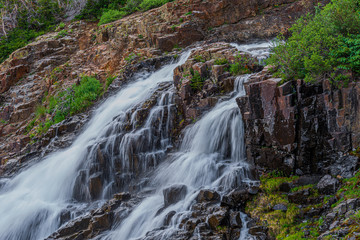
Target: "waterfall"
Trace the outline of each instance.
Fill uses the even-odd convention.
[[[124,240],[144,238],[146,233],[154,229],[162,227],[166,216],[174,210],[176,213],[170,226],[163,230],[157,230],[157,239],[171,239],[171,236],[176,232],[181,221],[184,217],[191,214],[190,208],[195,198],[201,189],[213,189],[225,193],[250,181],[249,167],[245,160],[244,134],[241,115],[235,99],[244,94],[243,82],[248,79],[250,75],[245,75],[237,78],[235,84],[235,88],[231,98],[218,103],[214,108],[191,127],[187,129],[181,146],[179,151],[157,169],[152,180],[152,185],[156,186],[157,192],[143,200],[119,226],[105,236],[100,238]],[[158,213],[164,206],[163,189],[172,185],[186,185],[187,193],[184,200],[170,206]]]
[[[235,99],[245,94],[243,84],[251,75],[237,76],[233,92],[221,98],[216,106],[195,123],[186,129],[179,149],[170,152],[175,109],[174,99],[173,72],[176,67],[183,64],[190,55],[190,50],[181,55],[178,62],[169,64],[156,72],[137,75],[136,80],[126,85],[116,94],[108,99],[99,106],[72,145],[65,149],[52,153],[10,179],[3,179],[0,191],[0,240],[44,239],[59,228],[64,223],[63,214],[71,212],[71,219],[100,206],[115,193],[120,191],[139,190],[144,186],[153,191],[147,191],[144,199],[125,218],[115,224],[111,230],[100,235],[98,239],[146,239],[146,234],[155,229],[156,239],[170,239],[179,229],[181,221],[190,215],[194,200],[201,189],[212,189],[223,195],[236,188],[240,188],[253,182],[245,155],[244,135],[241,114]],[[171,186],[185,186],[186,193],[181,201],[164,207],[163,190]],[[261,59],[266,56],[268,44],[251,44],[234,46]],[[171,212],[175,213],[167,227],[163,226],[165,217]],[[247,233],[245,225],[242,230],[242,240]],[[245,221],[246,215],[241,213],[241,218]]]
[[[130,114],[129,111],[139,109],[159,88],[163,87],[162,83],[173,82],[173,70],[179,65],[183,64],[190,54],[190,50],[180,56],[179,62],[167,65],[155,73],[139,75],[136,81],[129,84],[116,94],[108,99],[94,112],[93,116],[82,132],[68,149],[55,152],[23,171],[13,178],[3,180],[4,184],[0,191],[0,239],[17,239],[43,239],[56,230],[61,225],[61,215],[70,206],[73,212],[80,211],[88,206],[84,200],[100,198],[105,195],[111,194],[111,190],[100,191],[96,196],[91,196],[88,187],[93,176],[91,170],[97,168],[94,155],[95,150],[108,151],[106,156],[113,157],[141,151],[143,149],[134,149],[130,150],[122,149],[116,149],[112,143],[115,133],[126,136],[119,140],[127,143],[131,139],[130,135],[152,134],[157,130],[149,128],[156,126],[151,122],[146,122],[141,134],[136,128],[136,114]],[[163,135],[154,140],[139,140],[144,144],[152,147],[146,154],[153,153],[155,162],[159,157],[169,144],[167,140],[168,136]],[[152,110],[151,114],[157,118],[157,114],[165,114],[165,108],[170,108],[169,101],[171,93],[167,92],[163,96],[158,104],[160,108]],[[114,177],[105,177],[104,183],[110,190],[113,186]],[[130,130],[126,134],[121,123],[128,116]],[[112,171],[115,163],[109,165],[108,171]],[[169,118],[163,118],[166,119],[165,127],[169,127]],[[111,174],[105,171],[104,175]],[[128,170],[127,166],[121,167]],[[103,140],[108,136],[109,140]],[[153,150],[159,152],[154,154]]]

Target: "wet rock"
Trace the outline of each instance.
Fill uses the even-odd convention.
[[[257,236],[261,236],[265,235],[266,237],[268,229],[268,228],[264,226],[253,226],[255,227],[251,227],[249,230],[249,233],[252,235]]]
[[[102,186],[102,177],[101,173],[99,173],[95,175],[91,177],[90,176],[89,183],[89,191],[92,198],[93,199],[98,199],[101,195],[103,189]]]
[[[173,186],[166,188],[163,190],[164,202],[165,207],[176,203],[181,200],[185,197],[187,193],[187,189],[186,185],[173,185]]]
[[[228,194],[223,197],[221,201],[221,205],[228,206],[232,208],[239,208],[244,207],[247,201],[251,199],[251,194],[250,196],[249,192],[245,189],[241,190],[235,190]]]
[[[91,221],[90,228],[93,232],[94,231],[109,229],[111,227],[111,223],[112,223],[110,219],[110,215],[107,213],[106,213],[99,216],[94,216]]]
[[[57,235],[61,237],[62,236],[66,236],[79,231],[87,229],[91,219],[91,216],[86,216],[71,222],[63,227],[59,230],[58,229]]]
[[[172,216],[173,217],[176,213],[176,211],[170,211],[165,217],[164,221],[164,225],[167,226],[171,223]]]
[[[220,201],[220,196],[216,191],[210,190],[201,190],[196,198],[197,201],[199,202],[203,202],[207,201],[216,202]]]
[[[211,229],[216,230],[219,225],[223,225],[227,226],[228,218],[227,213],[224,211],[219,211],[209,216],[207,222],[211,228]]]
[[[239,212],[231,212],[230,215],[230,226],[233,228],[240,228],[242,227],[242,223],[241,219],[240,214]]]
[[[339,186],[340,185],[339,181],[335,178],[334,178],[329,175],[325,175],[319,182],[317,185],[318,190],[322,193],[325,194],[334,194]]]

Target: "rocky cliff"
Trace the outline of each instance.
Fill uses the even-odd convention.
[[[303,174],[316,173],[326,173],[347,177],[351,176],[358,167],[358,158],[348,154],[359,146],[360,137],[359,132],[359,85],[356,81],[343,88],[335,88],[326,80],[316,84],[307,84],[300,80],[295,80],[281,84],[281,79],[273,78],[267,68],[255,76],[245,85],[247,95],[237,100],[242,113],[246,131],[247,158],[260,168],[280,170],[289,173]]]

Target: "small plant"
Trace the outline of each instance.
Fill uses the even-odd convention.
[[[199,62],[203,62],[204,64],[205,60],[203,57],[204,56],[199,55],[196,55],[193,57],[194,61]]]
[[[69,34],[67,30],[62,30],[57,34],[56,38],[61,38],[67,36]]]
[[[138,37],[139,39],[143,39],[144,38],[142,34],[139,34]]]
[[[185,17],[186,16],[192,15],[192,11],[188,11],[190,12],[185,13]]]
[[[136,57],[137,56],[133,53],[132,53],[126,57],[125,60],[126,62],[131,63]]]
[[[179,21],[181,23],[185,20],[182,18],[180,18]]]
[[[224,58],[219,58],[221,59],[216,59],[214,63],[216,65],[223,65],[228,64],[228,60]]]
[[[130,13],[127,12],[125,11],[114,10],[110,9],[110,10],[104,12],[102,15],[98,24],[99,26],[107,23],[115,21],[122,18]]]
[[[62,22],[57,26],[56,31],[59,31],[65,28],[65,23]]]
[[[106,83],[106,89],[108,89],[108,88],[111,84],[116,78],[116,76],[109,76],[108,78],[107,76]]]
[[[204,82],[204,79],[203,79],[198,71],[195,71],[192,76],[190,85],[193,90],[202,90]]]

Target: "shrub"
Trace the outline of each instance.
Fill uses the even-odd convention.
[[[115,21],[119,19],[120,19],[128,14],[128,13],[124,11],[112,10],[110,9],[103,13],[98,24],[99,26],[107,23]]]
[[[151,9],[154,8],[159,7],[165,4],[165,3],[173,1],[173,0],[143,0],[141,4],[139,6],[142,11],[146,11]]]
[[[29,124],[26,128],[27,133],[28,132],[35,127],[35,123],[39,122],[36,132],[39,135],[46,132],[52,125],[57,123],[63,121],[65,118],[80,112],[91,106],[96,99],[103,93],[103,89],[101,83],[94,77],[87,76],[83,76],[81,79],[80,84],[76,85],[76,83],[69,88],[60,92],[53,96],[49,96],[46,105],[46,107],[42,106],[37,108],[35,117]],[[47,113],[51,118],[42,119],[46,116]]]
[[[204,82],[204,78],[202,78],[198,71],[195,71],[192,76],[190,85],[193,90],[202,90]]]
[[[214,63],[216,65],[223,65],[228,64],[228,60],[224,58],[220,58],[222,59],[216,59]]]
[[[339,70],[347,70],[353,73],[359,73],[359,59],[357,54],[359,50],[359,42],[358,38],[360,31],[360,7],[357,0],[332,0],[332,2],[325,6],[321,11],[318,7],[315,15],[308,15],[298,20],[290,30],[292,36],[287,39],[280,36],[274,44],[271,55],[267,62],[269,64],[275,66],[275,75],[282,77],[284,80],[299,79],[303,79],[307,82],[313,82],[325,78],[329,78],[336,82],[344,78],[336,76],[343,73]]]

